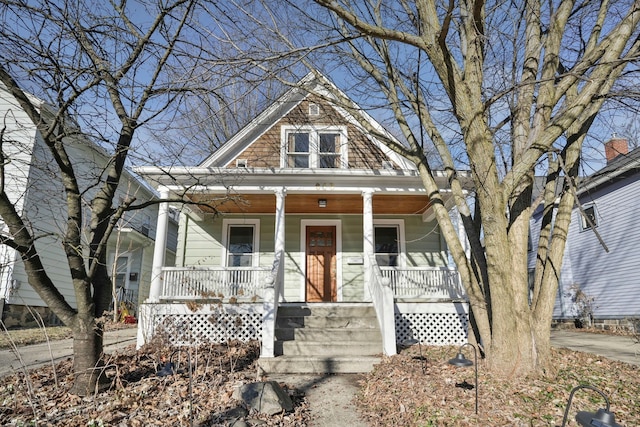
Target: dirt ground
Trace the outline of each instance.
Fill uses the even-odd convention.
[[[486,372],[484,360],[478,363],[478,415],[475,414],[475,388],[474,367],[458,368],[446,363],[456,355],[457,348],[449,347],[419,347],[415,345],[395,356],[386,359],[362,381],[357,406],[371,426],[501,426],[520,427],[561,425],[570,392],[577,385],[588,384],[602,390],[608,397],[617,422],[628,427],[640,425],[640,367],[584,353],[567,350],[554,350],[554,359],[558,373],[551,378],[535,377],[497,379]],[[577,411],[593,412],[606,406],[603,398],[595,392],[584,389],[576,392],[571,406],[568,426],[576,426],[575,415]]]

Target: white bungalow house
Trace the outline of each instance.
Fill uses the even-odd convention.
[[[356,372],[370,369],[379,354],[395,355],[397,343],[461,344],[467,340],[468,306],[456,269],[450,266],[448,252],[415,166],[389,149],[369,134],[352,114],[328,100],[334,99],[325,87],[332,83],[309,74],[198,166],[163,168],[149,165],[135,169],[167,199],[182,197],[190,203],[181,208],[176,266],[162,259],[162,251],[156,252],[150,298],[143,306],[139,325],[138,346],[144,345],[160,332],[175,344],[210,341],[261,339],[261,362],[265,371],[312,372]],[[156,245],[162,245],[166,224],[162,210],[158,220]],[[362,110],[357,111],[372,126],[383,133],[384,129]],[[443,172],[439,179],[443,190],[448,186]]]
[[[3,124],[2,147],[5,162],[2,178],[5,190],[37,238],[36,245],[48,273],[58,289],[70,305],[75,307],[75,297],[69,268],[61,241],[67,218],[64,190],[54,162],[36,126],[22,109],[15,98],[0,83],[0,115]],[[135,315],[136,304],[149,296],[154,245],[155,227],[157,223],[158,205],[151,205],[141,210],[126,213],[108,242],[107,257],[120,302],[126,302],[130,314]],[[55,325],[59,322],[30,285],[19,254],[8,246],[0,245],[0,316],[7,327],[36,325],[32,313],[37,311],[46,323]],[[110,158],[104,151],[87,138],[79,137],[65,139],[65,147],[74,165],[81,190],[88,200],[94,193],[99,177]],[[153,189],[131,173],[125,172],[120,183],[118,199],[135,197],[138,202],[153,200],[156,196]],[[168,226],[169,244],[164,247],[167,259],[174,259],[177,231],[177,220]],[[34,103],[46,113],[48,107],[42,101],[32,98]],[[0,217],[0,227],[4,233],[8,232]]]

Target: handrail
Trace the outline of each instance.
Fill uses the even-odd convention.
[[[380,269],[377,264],[373,255],[369,257],[370,273],[370,277],[367,281],[374,308],[375,309],[381,331],[383,343],[383,351],[385,355],[390,356],[396,354],[396,341],[395,322],[394,299],[393,293],[389,285],[389,279],[383,277]]]
[[[262,339],[261,352],[260,357],[275,357],[275,330],[278,307],[282,292],[284,266],[282,262],[283,252],[281,252],[275,257],[272,269],[265,279],[263,297]]]

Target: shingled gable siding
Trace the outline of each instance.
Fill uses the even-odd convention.
[[[246,159],[248,167],[262,168],[269,167],[280,168],[281,126],[329,125],[327,126],[347,125],[349,150],[348,157],[350,169],[381,169],[383,161],[388,160],[379,148],[375,146],[352,124],[347,124],[343,117],[331,106],[317,97],[309,97],[303,101],[273,126],[263,135],[240,154],[236,159]],[[310,102],[320,105],[320,113],[317,117],[308,115]],[[232,169],[236,167],[235,159],[226,166]]]

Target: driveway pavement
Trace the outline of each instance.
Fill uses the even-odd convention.
[[[46,364],[50,364],[51,360],[58,362],[72,356],[73,350],[73,339],[65,339],[52,341],[48,344],[44,343],[24,346],[18,348],[20,358],[11,350],[0,350],[0,378],[20,370],[25,366],[29,369],[35,368]],[[104,338],[104,349],[107,353],[124,347],[128,345],[136,343],[137,328],[128,328],[124,329],[116,330],[106,332]]]

